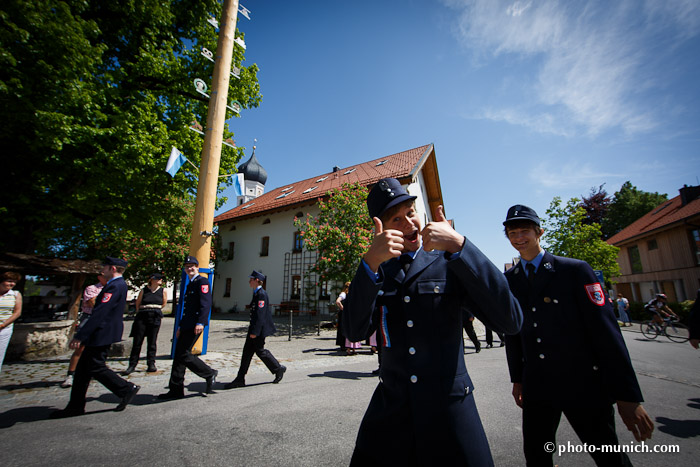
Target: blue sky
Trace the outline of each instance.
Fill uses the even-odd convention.
[[[246,147],[247,158],[257,137],[257,157],[268,172],[268,190],[329,171],[335,165],[344,167],[430,143],[435,145],[447,217],[455,220],[457,230],[471,239],[499,268],[516,254],[502,234],[502,222],[509,205],[526,203],[543,216],[554,196],[566,199],[588,195],[591,188],[604,184],[611,196],[627,179],[639,189],[676,196],[683,184],[700,185],[700,3],[696,0],[537,1],[463,0],[298,0],[240,0],[251,12],[251,21],[239,16],[238,29],[245,33],[246,66],[257,62],[263,102],[259,108],[241,111],[241,117],[229,120],[237,146]]]

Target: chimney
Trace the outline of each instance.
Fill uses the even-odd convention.
[[[337,172],[341,169],[337,166],[334,166],[332,170],[333,173]]]
[[[700,186],[692,186],[684,185],[684,187],[679,190],[681,199],[682,206],[684,206],[691,202],[700,197]]]

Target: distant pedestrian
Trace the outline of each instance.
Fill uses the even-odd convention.
[[[188,369],[206,381],[206,394],[213,393],[213,387],[218,371],[211,368],[190,351],[208,324],[211,310],[212,298],[209,281],[199,274],[198,260],[193,256],[187,256],[183,265],[183,270],[188,276],[190,281],[185,292],[180,298],[184,303],[182,314],[176,334],[176,343],[169,384],[169,391],[157,396],[160,400],[179,399],[184,398],[184,382],[186,369]]]
[[[84,290],[83,294],[80,317],[76,332],[91,315],[97,297],[103,288],[107,284],[107,280],[103,274],[99,273],[97,277],[98,281],[96,284],[90,285]],[[85,347],[82,343],[78,348],[76,348],[70,358],[67,376],[60,386],[64,388],[72,387],[74,375],[79,360]]]
[[[689,320],[690,343],[693,348],[698,349],[700,345],[700,288],[698,290],[695,301],[691,309]]]
[[[20,292],[13,290],[17,283],[22,277],[18,272],[5,272],[0,275],[0,372],[4,359],[13,331],[13,323],[20,317],[22,310],[22,296]]]
[[[481,345],[477,336],[473,325],[474,317],[472,313],[464,306],[462,309],[462,322],[463,328],[473,345],[476,353],[480,353],[481,349]]]
[[[76,368],[69,402],[65,409],[55,411],[49,417],[54,418],[64,418],[85,414],[86,395],[91,379],[94,378],[121,399],[114,411],[123,411],[141,388],[125,380],[106,366],[107,353],[112,343],[121,341],[123,329],[123,316],[126,305],[126,299],[128,288],[122,276],[127,265],[125,259],[107,257],[103,264],[102,274],[108,281],[96,298],[96,304],[89,319],[85,321],[75,334],[70,344],[71,349],[78,349],[81,345],[85,346]]]
[[[167,303],[167,292],[162,288],[163,276],[159,273],[154,273],[149,277],[148,285],[141,290],[137,298],[135,308],[137,309],[130,336],[134,338],[128,367],[121,375],[127,375],[134,372],[138,363],[144,338],[147,338],[147,372],[157,372],[155,361],[157,350],[157,338],[163,315],[163,309]]]
[[[493,335],[494,331],[492,331],[489,327],[485,326],[485,339],[487,344],[486,345],[487,348],[492,348],[493,346]],[[500,347],[504,347],[505,345],[505,339],[504,334],[496,331],[496,333],[499,338],[500,343]]]
[[[630,307],[628,299],[624,297],[622,293],[618,293],[617,300],[617,305],[620,321],[623,323],[622,326],[632,326],[629,316],[628,312]]]
[[[266,275],[254,270],[249,277],[249,286],[254,289],[253,296],[250,306],[250,323],[244,344],[241,362],[236,378],[226,385],[226,389],[245,387],[245,378],[251,362],[253,354],[257,355],[275,377],[272,382],[277,385],[282,379],[287,368],[280,364],[270,351],[264,348],[265,344],[265,338],[274,334],[276,329],[272,320],[268,295],[262,286],[266,279]]]

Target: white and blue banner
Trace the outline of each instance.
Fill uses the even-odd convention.
[[[187,160],[185,156],[175,147],[173,145],[171,152],[171,154],[169,158],[165,169],[173,178],[182,166]]]

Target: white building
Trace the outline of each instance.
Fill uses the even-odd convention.
[[[317,284],[317,277],[307,270],[315,263],[316,253],[306,250],[298,230],[294,225],[294,218],[318,214],[318,200],[326,195],[328,191],[339,188],[345,183],[359,183],[370,188],[380,179],[390,177],[398,179],[411,195],[417,196],[416,207],[424,225],[432,219],[432,214],[443,201],[434,147],[431,144],[344,168],[334,167],[331,172],[319,175],[263,193],[267,174],[253,153],[250,160],[240,166],[239,170],[245,176],[245,190],[236,207],[216,217],[224,257],[219,259],[215,273],[214,306],[226,312],[235,307],[240,313],[251,300],[251,291],[248,284],[248,276],[255,269],[267,275],[266,288],[272,304],[292,302],[303,310],[320,310],[323,314],[328,312],[327,304],[335,302],[339,284]]]

